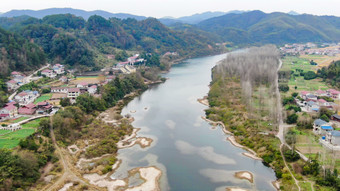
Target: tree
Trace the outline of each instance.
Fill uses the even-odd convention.
[[[60,101],[60,105],[64,107],[72,105],[71,104],[70,99],[68,98],[62,98]]]
[[[304,75],[304,79],[307,80],[315,79],[317,76],[315,73],[316,72],[310,71],[306,72]]]
[[[285,121],[289,124],[292,124],[297,122],[298,116],[298,115],[294,113],[295,114],[292,114],[287,117],[287,121]]]
[[[320,119],[325,120],[323,121],[329,122],[330,121],[329,117],[325,114],[322,114],[320,117]]]

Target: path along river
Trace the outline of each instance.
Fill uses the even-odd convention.
[[[211,80],[211,69],[220,60],[224,58],[227,54],[212,56],[187,60],[178,65],[174,65],[169,73],[163,76],[170,79],[164,83],[154,86],[140,96],[131,101],[122,111],[122,115],[129,114],[134,118],[133,127],[142,129],[138,132],[138,136],[148,137],[154,140],[150,147],[142,148],[138,145],[125,149],[119,150],[118,158],[122,159],[122,163],[115,173],[110,177],[115,178],[123,178],[127,176],[127,170],[138,167],[155,166],[162,170],[163,173],[160,182],[160,190],[190,191],[199,191],[224,190],[228,187],[237,187],[249,190],[276,190],[270,183],[276,179],[273,170],[263,165],[261,161],[251,159],[241,154],[246,150],[235,147],[225,138],[229,137],[218,127],[214,129],[210,124],[200,117],[205,115],[204,109],[208,107],[199,103],[196,99],[206,96],[209,90],[208,86]],[[254,183],[234,177],[234,175],[237,171],[250,171],[254,176]],[[138,176],[130,177],[129,182],[130,186],[135,186],[141,183]]]

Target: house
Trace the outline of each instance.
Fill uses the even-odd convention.
[[[55,74],[53,70],[46,69],[42,71],[41,74],[41,75],[45,75],[47,77],[51,78],[55,78],[57,76],[56,73]]]
[[[66,87],[52,87],[51,90],[52,93],[67,93],[68,92],[68,88]]]
[[[340,146],[340,131],[332,131],[328,133],[327,132],[326,139],[324,139],[333,145],[336,146]]]
[[[322,126],[327,124],[327,122],[321,119],[316,119],[313,124],[313,132],[317,134],[320,134],[321,125]]]
[[[113,81],[114,77],[115,78],[112,74],[111,76],[107,76],[106,79],[107,82]]]
[[[316,96],[328,96],[327,92],[319,89],[319,91],[318,89],[315,93]]]
[[[326,101],[327,100],[322,99],[318,99],[317,102],[320,107],[329,107],[330,105],[331,104]]]
[[[27,91],[25,91],[20,92],[18,95],[17,94],[14,98],[17,103],[19,103],[19,105],[26,105],[30,103],[34,102],[35,99],[41,95],[36,91],[25,90]]]
[[[67,93],[67,97],[71,99],[73,99],[77,98],[80,94],[80,89],[78,88],[69,88]]]
[[[306,95],[310,92],[304,91],[303,91],[300,93],[300,97],[304,99],[305,101],[306,99]]]
[[[46,102],[40,102],[38,103],[37,104],[37,113],[40,114],[47,114],[51,112],[52,111],[52,107],[53,107],[50,103]]]
[[[336,114],[335,114],[331,116],[331,120],[335,120],[334,121],[340,122],[340,115]]]
[[[64,83],[67,83],[68,82],[68,78],[66,76],[62,76],[59,80]]]
[[[306,106],[307,110],[307,111],[312,112],[318,112],[320,108],[317,104],[316,102],[312,101],[308,101]]]
[[[317,101],[317,96],[313,95],[315,94],[308,93],[305,97],[307,102],[310,101]]]
[[[120,63],[116,64],[116,68],[118,68],[118,69],[123,67],[128,64],[130,63],[127,61],[125,62],[118,62]]]
[[[334,89],[331,89],[327,90],[327,92],[329,96],[330,97],[334,99],[340,99],[340,91],[338,91]]]
[[[326,133],[329,133],[334,130],[333,127],[327,124],[323,125],[321,125],[320,129],[319,134],[324,136],[328,134]]]
[[[91,94],[95,94],[97,91],[97,86],[95,85],[93,85],[88,88],[88,93]]]
[[[60,64],[55,64],[52,68],[55,73],[61,75],[59,74],[64,74],[65,70],[64,72],[64,66]]]
[[[136,60],[139,56],[139,54],[137,54],[133,56],[128,58],[127,60],[129,63],[129,64],[133,65],[136,61]]]
[[[18,115],[18,110],[16,106],[15,107],[15,102],[12,102],[7,104],[6,103],[5,107],[3,107],[0,111],[0,119],[8,118],[12,118]]]
[[[6,83],[8,90],[13,90],[18,88],[19,87],[18,82],[14,80],[11,80],[7,82]]]
[[[28,104],[24,106],[19,108],[18,113],[24,115],[32,115],[36,112],[37,108],[35,104],[31,103],[29,104]]]
[[[77,88],[88,88],[88,83],[86,82],[79,82],[81,83],[77,84]]]

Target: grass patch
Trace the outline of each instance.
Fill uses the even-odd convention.
[[[40,119],[36,119],[22,125],[22,128],[25,128],[23,129],[28,128],[38,128],[39,126],[39,124],[42,118],[38,118]]]
[[[8,133],[12,131],[8,130],[6,130],[0,129],[0,135],[3,135]]]
[[[312,189],[313,191],[312,186],[310,182],[299,182],[299,186],[301,187],[301,190],[306,191],[312,191]]]
[[[35,131],[35,129],[22,129],[17,131],[1,136],[0,139],[0,148],[13,148],[17,146],[19,144],[20,140],[25,138],[30,135],[32,135]]]
[[[35,100],[34,104],[38,104],[37,103],[45,101],[51,99],[52,95],[53,94],[44,94],[42,95],[38,98]]]

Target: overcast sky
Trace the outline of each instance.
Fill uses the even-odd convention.
[[[128,13],[145,16],[150,16],[158,18],[166,16],[178,17],[185,16],[208,11],[221,11],[226,12],[232,10],[261,10],[265,12],[276,12],[274,11],[287,12],[293,10],[299,13],[306,13],[318,15],[333,15],[340,16],[340,0],[0,0],[0,12],[6,12],[15,9],[29,9],[36,10],[56,7],[61,8],[68,7],[86,10],[103,10],[115,13]]]

